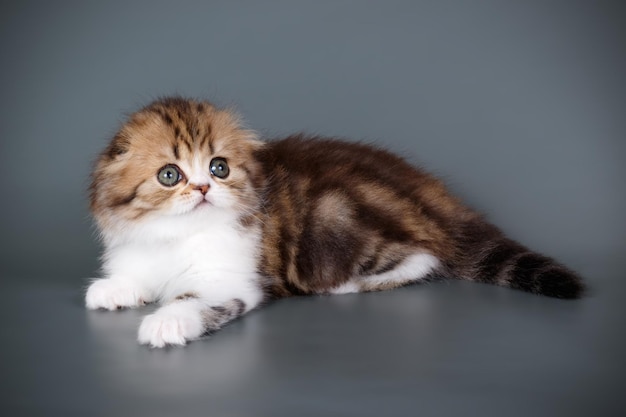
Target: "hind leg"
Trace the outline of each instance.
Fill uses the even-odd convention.
[[[419,252],[407,256],[400,262],[392,268],[382,273],[356,276],[344,283],[328,291],[332,294],[340,294],[360,292],[385,290],[394,288],[423,279],[436,270],[440,263],[436,257],[427,253]]]

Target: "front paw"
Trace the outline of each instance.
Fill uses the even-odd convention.
[[[85,298],[86,307],[93,310],[103,308],[101,309],[113,310],[144,305],[147,300],[138,287],[123,281],[108,279],[100,279],[93,282],[88,289]]]
[[[200,312],[193,306],[183,302],[168,305],[161,308],[154,313],[149,315],[144,318],[140,326],[138,334],[138,341],[142,344],[147,344],[151,346],[160,348],[166,345],[185,345],[187,341],[199,338],[205,331],[205,327]]]

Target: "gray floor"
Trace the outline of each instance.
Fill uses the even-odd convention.
[[[80,294],[75,287],[55,285],[21,285],[2,288],[0,321],[3,330],[1,404],[2,415],[81,416],[310,416],[333,415],[358,416],[404,415],[439,416],[468,415],[493,416],[623,416],[626,404],[623,392],[626,380],[622,269],[596,265],[595,294],[580,301],[561,301],[483,285],[455,281],[419,285],[384,293],[288,299],[269,305],[233,323],[215,335],[182,348],[151,350],[134,342],[138,323],[145,311],[86,312]]]
[[[626,269],[626,78],[626,16],[624,2],[572,0],[481,1],[142,1],[75,2],[26,0],[0,3],[0,202],[0,415],[83,416],[282,416],[359,415],[601,416],[626,415],[625,273]],[[143,311],[85,312],[81,295],[88,278],[97,274],[99,248],[87,210],[86,193],[92,161],[115,131],[124,115],[158,96],[175,93],[208,99],[240,109],[248,125],[269,137],[304,131],[378,143],[439,175],[458,194],[515,239],[578,270],[591,288],[590,294],[580,301],[561,301],[488,286],[459,282],[438,282],[384,293],[282,300],[250,314],[210,338],[181,349],[152,350],[136,345],[135,334]]]

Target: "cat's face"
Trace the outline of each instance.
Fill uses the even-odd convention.
[[[255,181],[256,166],[252,154],[261,144],[252,132],[242,129],[234,115],[227,111],[217,109],[208,103],[176,99],[170,99],[163,101],[158,101],[130,116],[128,121],[120,130],[100,158],[94,171],[91,189],[91,208],[101,229],[113,226],[117,223],[127,224],[149,218],[194,215],[204,212],[210,217],[212,210],[228,210],[244,215],[256,204]]]

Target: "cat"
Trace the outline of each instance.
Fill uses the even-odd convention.
[[[86,292],[86,307],[92,309],[131,308],[158,301],[163,306],[144,318],[138,330],[138,342],[155,347],[183,344],[215,331],[230,321],[270,300],[296,295],[339,294],[390,289],[435,277],[454,278],[494,284],[558,298],[579,298],[585,288],[580,276],[552,259],[534,252],[507,237],[448,192],[441,181],[388,152],[369,145],[297,134],[281,140],[261,141],[253,131],[243,128],[236,113],[204,101],[172,97],[156,100],[130,116],[95,163],[90,190],[90,206],[104,245],[102,278],[92,281]]]

